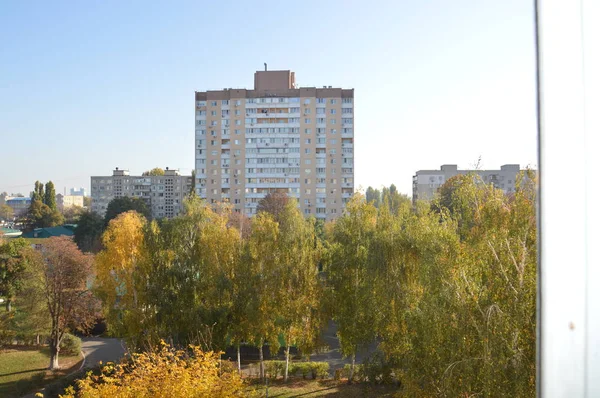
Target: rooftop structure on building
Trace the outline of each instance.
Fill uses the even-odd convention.
[[[341,215],[354,190],[354,90],[330,87],[298,87],[295,82],[295,73],[289,70],[268,70],[265,63],[265,70],[254,73],[254,89],[227,89],[195,93],[195,158],[196,178],[195,185],[197,194],[211,203],[229,201],[237,212],[253,215],[260,200],[272,192],[283,192],[296,199],[304,215],[330,220]]]
[[[31,204],[32,199],[29,197],[5,197],[5,204],[12,208],[15,217],[19,217],[24,215],[28,210]]]
[[[70,188],[70,195],[73,196],[86,196],[86,190],[82,187],[78,188],[80,189]]]
[[[442,185],[449,179],[457,175],[476,174],[480,176],[484,182],[493,184],[496,188],[501,189],[506,193],[510,193],[515,191],[518,175],[521,171],[519,164],[508,164],[500,167],[500,170],[480,170],[476,169],[470,170],[459,170],[457,165],[442,165],[439,170],[419,170],[413,177],[413,201],[420,200],[428,200],[433,199]]]
[[[104,215],[109,202],[113,199],[119,197],[125,197],[138,198],[146,202],[153,218],[171,218],[177,216],[183,209],[183,199],[192,189],[192,176],[181,176],[179,171],[167,168],[162,176],[131,176],[128,170],[116,168],[110,176],[91,176],[91,185],[92,211]]]
[[[40,228],[36,228],[33,230],[22,234],[22,238],[34,238],[38,239],[54,237],[63,236],[73,236],[76,225],[72,224],[66,224],[62,226]]]

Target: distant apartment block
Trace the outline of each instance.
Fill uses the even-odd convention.
[[[86,190],[82,187],[78,188],[80,189],[70,188],[70,195],[73,196],[86,196]]]
[[[5,197],[5,204],[12,208],[15,217],[19,217],[26,214],[31,204],[32,199],[29,197]]]
[[[84,207],[84,196],[74,195],[69,195],[57,194],[56,199],[57,209],[63,210],[75,206]]]
[[[413,177],[413,201],[420,200],[428,200],[433,199],[441,186],[450,178],[459,175],[474,173],[480,176],[484,182],[493,184],[496,188],[501,189],[506,193],[514,192],[517,176],[521,170],[519,165],[511,164],[501,166],[500,170],[458,170],[457,165],[442,165],[440,170],[419,170]]]
[[[294,73],[288,70],[269,71],[265,70],[254,74],[254,89],[227,89],[195,93],[195,146],[196,192],[210,203],[230,201],[235,211],[254,216],[259,201],[271,192],[283,192],[297,199],[301,210],[305,215],[325,219],[332,219],[341,215],[354,190],[354,89],[325,87],[296,87]]]
[[[109,202],[116,197],[129,197],[143,199],[150,209],[153,218],[171,218],[177,216],[183,208],[183,200],[192,188],[192,176],[181,176],[178,171],[166,169],[164,176],[131,176],[128,170],[120,170],[116,168],[111,176],[91,176],[91,185],[92,211],[104,216]]]

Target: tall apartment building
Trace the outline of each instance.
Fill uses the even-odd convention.
[[[254,89],[228,89],[195,93],[195,144],[196,192],[210,202],[229,201],[236,211],[250,216],[255,214],[258,202],[270,192],[283,192],[297,199],[302,213],[324,219],[330,219],[340,216],[354,189],[354,90],[328,87],[296,87],[295,74],[288,70],[268,71],[264,70],[254,74]]]
[[[120,170],[116,168],[111,176],[91,176],[91,185],[92,211],[104,215],[109,202],[115,197],[134,197],[144,200],[150,209],[153,218],[171,218],[177,216],[183,208],[183,199],[192,190],[192,176],[181,176],[177,170],[166,169],[164,176],[131,176],[128,170]]]
[[[517,176],[520,172],[520,166],[514,164],[502,165],[500,170],[458,170],[457,165],[442,165],[440,170],[419,170],[413,177],[413,201],[420,200],[429,200],[433,198],[443,184],[450,178],[457,175],[462,175],[472,173],[479,175],[485,183],[492,183],[496,188],[501,189],[506,193],[514,192]]]

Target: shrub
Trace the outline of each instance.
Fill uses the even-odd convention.
[[[60,353],[64,355],[73,356],[78,355],[81,351],[81,338],[77,337],[70,334],[65,334],[61,342],[60,347]]]
[[[360,382],[364,381],[364,376],[362,370],[362,365],[358,364],[355,364],[355,369],[354,373],[353,380],[356,380]],[[345,364],[343,369],[338,369],[339,371],[339,375],[340,379],[343,378],[349,379],[350,375],[351,365],[349,364]]]
[[[382,351],[378,350],[366,357],[361,366],[361,379],[373,384],[390,384],[394,382],[392,363],[387,359]]]
[[[322,379],[323,379],[329,376],[329,363],[325,362],[310,362],[309,361],[312,378],[315,379],[318,377]]]
[[[271,360],[269,361],[265,361],[265,375],[275,380],[280,374],[282,377],[285,370],[285,361],[275,360]]]
[[[156,352],[133,354],[133,360],[126,364],[115,365],[109,364],[103,367],[100,375],[89,374],[83,379],[77,380],[76,387],[72,386],[67,389],[63,398],[88,397],[113,397],[117,398],[152,397],[169,397],[173,398],[194,397],[219,397],[226,398],[244,396],[244,384],[237,372],[224,369],[220,366],[220,353],[201,351],[199,347],[192,347],[192,352],[173,349],[165,343],[161,341],[161,349]]]

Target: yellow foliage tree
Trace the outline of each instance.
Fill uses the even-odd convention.
[[[96,256],[96,271],[95,290],[98,296],[102,299],[109,326],[117,332],[124,332],[129,336],[139,336],[141,331],[143,314],[142,306],[143,301],[140,296],[144,291],[143,287],[144,273],[142,269],[144,262],[144,227],[146,223],[146,219],[135,211],[130,211],[121,214],[110,222],[102,238],[105,249]]]
[[[132,398],[168,397],[173,398],[183,397],[188,398],[219,397],[224,398],[246,396],[242,379],[232,367],[223,367],[219,358],[220,354],[215,352],[202,352],[198,346],[190,346],[190,350],[175,350],[161,341],[161,348],[157,352],[134,354],[131,363],[117,365],[109,364],[104,366],[100,375],[93,375],[90,371],[85,378],[77,381],[76,388],[72,386],[67,388],[62,398],[89,398],[93,397]]]

